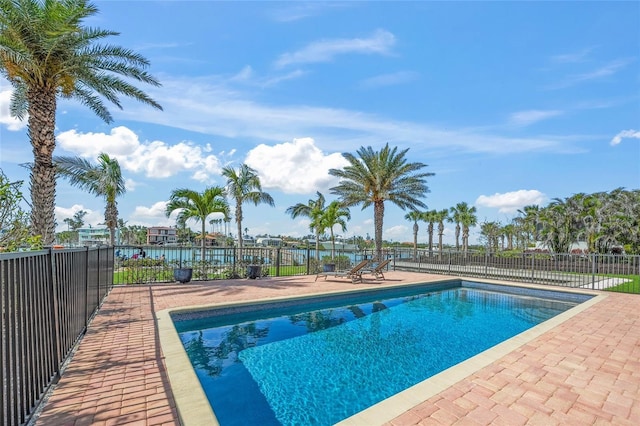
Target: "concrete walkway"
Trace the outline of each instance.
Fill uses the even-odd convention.
[[[435,395],[416,402],[416,406],[388,423],[388,425],[517,425],[526,424],[549,425],[640,425],[640,295],[608,293],[605,299]],[[317,280],[313,276],[204,282],[179,285],[168,284],[115,287],[92,324],[60,381],[45,405],[36,425],[179,425],[173,394],[168,381],[155,323],[155,313],[166,308],[290,296],[379,286],[381,282],[369,281],[355,286],[345,279]],[[388,272],[385,284],[400,284],[441,280],[448,277],[404,272]]]

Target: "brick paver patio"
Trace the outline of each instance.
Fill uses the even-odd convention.
[[[607,298],[415,407],[393,420],[388,425],[577,425],[640,425],[640,295],[607,293]],[[155,323],[155,313],[168,308],[336,291],[354,287],[350,282],[341,279],[313,282],[314,277],[286,277],[258,280],[237,280],[182,284],[165,284],[115,287],[107,298],[37,420],[36,425],[179,425],[175,404],[168,381]],[[444,276],[389,272],[386,284],[441,280]],[[357,288],[376,287],[376,282],[365,282]]]

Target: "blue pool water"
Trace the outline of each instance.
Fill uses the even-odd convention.
[[[298,425],[328,425],[333,424],[436,374],[576,305],[589,297],[557,292],[524,290],[527,294],[512,294],[493,291],[505,287],[469,282],[452,282],[441,285],[346,296],[325,298],[304,302],[285,302],[233,309],[174,315],[174,322],[204,390],[221,425],[269,424]]]

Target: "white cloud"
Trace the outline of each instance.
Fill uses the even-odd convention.
[[[385,30],[377,30],[370,38],[337,39],[320,41],[312,43],[301,49],[295,52],[282,54],[276,62],[276,67],[283,67],[291,64],[304,63],[331,62],[338,55],[355,53],[360,54],[388,54],[395,43],[395,36],[391,33]]]
[[[131,192],[136,190],[134,189],[138,186],[138,182],[134,181],[133,179],[127,178],[125,180],[125,187],[126,191]]]
[[[617,145],[621,142],[623,138],[631,138],[640,139],[640,131],[629,129],[630,130],[625,130],[620,132],[611,140],[610,144],[613,146]]]
[[[525,206],[530,205],[540,205],[544,203],[546,199],[546,195],[537,190],[520,190],[501,194],[498,193],[488,196],[483,195],[479,196],[475,202],[475,205],[493,208],[498,208],[500,213],[513,213]]]
[[[586,60],[593,49],[593,47],[588,47],[576,52],[555,55],[551,57],[551,61],[558,63],[575,63],[582,62]]]
[[[526,126],[550,118],[558,116],[563,114],[563,111],[555,110],[529,110],[525,111],[522,111],[511,114],[509,121],[511,125],[522,126]]]
[[[292,141],[271,146],[262,144],[249,151],[245,160],[246,164],[253,168],[259,173],[262,185],[265,189],[274,188],[290,194],[307,194],[327,188],[336,182],[334,177],[328,175],[329,168],[340,168],[348,164],[341,154],[337,153],[326,155],[316,146],[313,138],[299,138]]]
[[[81,210],[87,212],[83,219],[85,226],[89,225],[94,226],[104,223],[104,214],[100,211],[94,211],[79,204],[75,204],[68,208],[56,205],[54,211],[57,227],[56,231],[59,232],[67,230],[67,225],[64,221],[64,219],[73,218],[74,214]]]
[[[601,79],[613,75],[624,68],[633,61],[630,59],[618,59],[589,72],[569,76],[564,80],[556,84],[551,85],[546,88],[550,89],[560,89],[565,88],[589,81]]]
[[[164,113],[136,103],[126,104],[124,111],[113,111],[117,119],[131,120],[172,126],[176,128],[227,138],[274,142],[289,141],[300,135],[313,135],[318,147],[327,151],[339,146],[342,151],[353,151],[362,146],[375,145],[388,139],[401,146],[411,146],[415,149],[429,150],[430,155],[450,155],[454,152],[478,152],[501,153],[540,151],[570,152],[572,148],[564,136],[548,135],[516,138],[493,133],[486,129],[470,128],[444,129],[417,122],[394,120],[378,115],[357,110],[299,105],[288,105],[276,106],[251,100],[252,94],[229,90],[227,83],[218,77],[179,79],[163,79],[163,91],[149,93],[163,105]],[[169,124],[167,117],[172,117]]]
[[[0,92],[0,124],[7,126],[7,129],[11,131],[19,131],[27,126],[27,118],[26,115],[22,121],[21,121],[11,116],[10,111],[10,103],[13,90],[4,90]]]
[[[390,227],[384,230],[383,235],[383,239],[396,242],[402,242],[409,241],[407,238],[407,234],[413,232],[410,228],[404,225],[398,225]],[[373,235],[370,236],[373,238]]]
[[[173,176],[182,171],[193,171],[193,178],[205,182],[211,180],[213,176],[219,174],[221,167],[219,160],[215,155],[205,153],[211,150],[209,145],[201,146],[185,141],[170,145],[163,141],[141,142],[136,134],[128,128],[122,126],[111,129],[110,134],[100,133],[80,133],[75,130],[71,130],[60,133],[57,137],[60,147],[86,158],[95,159],[102,151],[119,160],[122,169],[144,174],[148,177],[155,178],[165,178]]]
[[[131,223],[139,224],[149,226],[174,226],[176,223],[177,212],[174,212],[168,219],[165,213],[167,201],[160,201],[155,203],[151,207],[141,206],[136,206],[133,212],[129,217]]]
[[[419,73],[407,71],[395,72],[397,73],[386,74],[375,76],[364,80],[360,82],[360,87],[366,89],[370,89],[388,86],[390,86],[408,83],[417,79]]]

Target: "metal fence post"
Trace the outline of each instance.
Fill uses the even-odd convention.
[[[280,275],[280,263],[281,251],[280,247],[277,247],[276,250],[276,277],[279,277]]]
[[[532,253],[531,256],[531,281],[534,282],[535,282],[535,253]]]
[[[59,331],[60,329],[59,302],[58,281],[56,278],[56,270],[57,266],[55,261],[54,250],[49,247],[48,252],[49,264],[48,277],[50,280],[50,290],[53,312],[54,326],[52,331],[54,342],[56,348],[53,361],[56,368],[55,375],[53,381],[55,384],[60,378],[60,370],[62,362],[61,358],[62,350],[62,345]]]
[[[596,262],[597,254],[593,253],[595,254],[590,254],[591,259],[592,263],[592,289],[595,289],[596,275]]]

